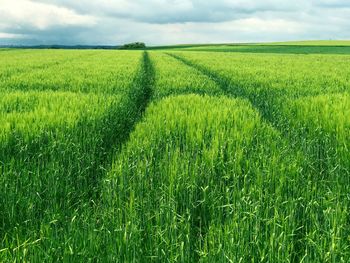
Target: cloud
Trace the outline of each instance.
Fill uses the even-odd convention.
[[[320,7],[326,8],[339,9],[343,9],[350,8],[350,3],[349,1],[339,0],[313,0],[314,5]]]
[[[0,0],[0,44],[40,44],[63,43],[67,43],[72,40],[80,43],[78,36],[82,31],[90,29],[97,24],[97,18],[91,15],[79,14],[74,10],[64,6],[59,6],[52,4],[39,2],[35,2],[27,0],[18,0],[14,1],[8,0]],[[77,40],[72,39],[75,34]]]
[[[6,39],[10,39],[23,38],[24,36],[20,34],[4,33],[0,32],[0,39],[2,38]]]
[[[262,1],[258,0],[136,0],[94,0],[0,0],[0,44],[5,43],[65,44],[110,44],[115,45],[135,41],[142,41],[153,44],[196,43],[229,42],[246,42],[275,41],[305,39],[340,39],[350,38],[350,2],[340,0],[312,0],[308,1],[298,0],[291,1],[269,0]]]
[[[214,1],[192,0],[133,0],[135,1],[121,0],[109,1],[105,0],[93,1],[83,0],[77,1],[59,0],[38,0],[41,2],[54,2],[57,4],[62,4],[79,12],[87,14],[91,14],[130,19],[135,21],[142,22],[159,24],[164,23],[208,22],[222,22],[241,18],[247,15],[265,11],[284,11],[297,10],[300,5],[304,5],[301,0],[286,2],[282,3],[276,0],[267,0],[263,1],[253,0],[220,0]]]
[[[74,11],[65,7],[61,7],[49,4],[43,3],[32,2],[27,0],[18,0],[14,1],[10,0],[0,0],[0,11],[1,19],[9,21],[16,25],[17,27],[25,24],[31,26],[40,30],[43,30],[55,25],[71,26],[78,25],[91,25],[95,24],[95,20],[92,16],[82,15],[78,14]]]

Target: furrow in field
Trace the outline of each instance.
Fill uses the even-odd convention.
[[[285,95],[292,98],[297,98],[305,96],[315,96],[325,94],[349,92],[350,79],[348,77],[350,73],[349,66],[349,56],[301,55],[289,55],[277,54],[273,55],[259,54],[231,54],[191,52],[173,52],[169,55],[174,55],[184,59],[189,63],[197,66],[201,65],[201,70],[206,70],[208,74],[213,74],[228,81],[231,86],[246,90],[251,93],[259,93],[266,89],[271,94],[280,96]],[[239,90],[230,92],[239,92]]]
[[[89,94],[47,91],[13,92],[3,99],[5,103],[1,105],[2,133],[0,173],[1,171],[0,211],[4,211],[0,216],[0,261],[11,259],[10,261],[40,261],[44,259],[52,261],[61,261],[66,254],[65,261],[69,258],[66,249],[62,244],[72,241],[72,232],[79,229],[79,236],[75,236],[73,247],[81,243],[81,230],[88,227],[87,222],[99,199],[100,191],[100,181],[108,168],[115,153],[127,139],[134,125],[140,118],[152,94],[153,76],[153,69],[147,54],[138,53],[140,64],[129,84],[129,89],[119,95],[111,95],[103,93]],[[54,248],[57,252],[45,253],[44,247]]]
[[[218,86],[212,79],[192,67],[187,66],[181,63],[174,58],[170,57],[163,53],[157,52],[151,52],[150,57],[155,68],[155,88],[153,98],[157,100],[171,95],[190,94],[196,93],[197,94],[208,94],[217,95],[222,93],[221,89]]]
[[[196,68],[214,79],[227,94],[249,99],[254,106],[260,111],[261,115],[288,138],[292,145],[302,149],[310,159],[309,163],[319,175],[324,176],[335,173],[340,176],[332,177],[341,184],[348,182],[343,180],[349,180],[350,166],[348,161],[350,142],[348,138],[350,119],[343,113],[349,111],[350,105],[348,90],[349,81],[345,73],[339,78],[340,69],[344,67],[348,61],[342,57],[338,57],[337,66],[328,65],[329,58],[320,57],[306,58],[293,58],[295,62],[289,57],[254,56],[242,57],[209,55],[203,56],[197,53],[176,53],[170,54],[183,62]],[[315,76],[311,74],[310,69],[311,64],[319,63],[320,67],[319,72],[314,72]],[[325,113],[316,115],[317,111]],[[334,102],[339,100],[339,106]]]
[[[335,214],[319,214],[320,209],[337,208],[336,203],[316,196],[323,193],[308,183],[311,175],[303,172],[303,154],[291,150],[287,142],[277,131],[266,124],[246,100],[194,95],[183,95],[175,97],[169,97],[150,105],[142,122],[137,125],[128,142],[120,153],[105,183],[99,232],[93,237],[105,252],[106,260],[126,262],[143,260],[194,262],[221,262],[229,259],[233,262],[265,259],[270,262],[296,262],[305,257],[310,261],[321,261],[327,258],[328,252],[339,257],[346,255],[344,237],[340,232],[331,230],[346,226],[346,219],[333,221]],[[336,240],[336,251],[331,251],[331,243]],[[342,215],[340,211],[336,211],[337,216]]]
[[[306,72],[301,69],[300,73],[296,68],[294,74],[299,75],[295,80],[290,83],[281,81],[278,70],[272,71],[277,75],[269,76],[270,68],[261,64],[254,66],[262,71],[261,75],[253,71],[249,76],[240,66],[239,61],[230,64],[230,58],[211,56],[207,54],[203,57],[197,53],[186,53],[173,55],[188,65],[191,65],[216,80],[219,85],[224,89],[226,94],[248,99],[266,121],[282,133],[294,151],[303,152],[302,173],[307,179],[299,186],[310,193],[299,196],[302,205],[296,210],[301,214],[300,221],[303,225],[297,237],[304,241],[298,242],[297,255],[301,256],[304,249],[309,250],[309,255],[303,260],[312,261],[327,261],[330,257],[335,259],[350,258],[349,252],[342,253],[342,249],[348,250],[350,243],[348,237],[350,233],[349,221],[343,219],[348,218],[350,205],[348,193],[350,189],[350,165],[349,161],[350,137],[350,121],[349,116],[350,100],[348,92],[336,93],[344,88],[335,85],[323,89],[317,77],[304,76],[304,80],[298,78]],[[317,251],[327,251],[325,244],[331,247],[333,232],[337,232],[337,240],[341,242],[336,244],[337,249],[330,251],[328,257],[322,257]],[[266,83],[266,77],[273,83],[265,87],[260,83]],[[312,235],[321,229],[325,236]],[[296,257],[293,261],[300,261],[303,257]],[[340,81],[346,82],[346,76],[341,77]],[[333,227],[328,226],[329,222],[334,222]],[[332,81],[331,77],[327,78],[327,82]],[[280,85],[285,83],[285,90]],[[254,61],[254,57],[247,57],[249,59]],[[283,72],[287,68],[283,68],[279,71]],[[299,82],[300,86],[292,85]],[[319,211],[324,211],[321,217]],[[267,65],[270,61],[264,60]],[[337,71],[334,68],[328,71]],[[296,77],[291,72],[291,77]],[[238,70],[242,70],[240,75]]]

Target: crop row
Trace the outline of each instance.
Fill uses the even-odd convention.
[[[81,52],[73,53],[73,57],[55,59],[48,65],[41,67],[35,66],[34,68],[28,67],[26,71],[14,73],[8,76],[0,82],[0,89],[6,92],[15,90],[28,91],[34,90],[41,91],[49,90],[56,91],[86,92],[115,94],[127,91],[129,83],[133,80],[133,77],[136,73],[141,54],[140,52],[119,52],[116,57],[109,51],[84,54]],[[27,61],[32,64],[33,60],[29,58]],[[48,54],[44,54],[42,56],[47,59]]]
[[[197,70],[179,63],[176,59],[165,54],[164,53],[152,52],[150,56],[155,68],[155,82],[154,99],[160,99],[170,95],[183,94],[208,94],[217,95],[223,93],[216,83],[208,77],[202,74]]]
[[[111,54],[101,52],[89,57],[85,60],[76,59],[69,62],[58,63],[45,68],[36,68],[27,73],[14,73],[14,78],[8,78],[1,84],[8,89],[1,90],[0,105],[0,136],[1,140],[0,159],[0,241],[0,261],[26,260],[35,261],[51,260],[65,251],[66,247],[60,247],[65,237],[69,237],[69,230],[75,219],[87,211],[94,210],[93,206],[100,194],[99,182],[106,170],[110,166],[112,157],[126,138],[140,115],[150,93],[147,88],[149,75],[148,57],[139,52],[128,55],[124,52],[119,55],[124,64],[118,65],[118,58],[111,58]],[[89,72],[94,72],[94,65],[96,71],[105,82],[90,84]],[[80,86],[69,78],[74,76],[68,70],[73,69]],[[23,85],[19,88],[11,82],[15,78]],[[81,93],[83,87],[90,89],[88,93]],[[103,70],[114,65],[114,69]],[[44,87],[40,87],[34,83],[41,83]],[[40,75],[44,81],[37,80]],[[65,84],[59,84],[62,78]],[[115,88],[119,92],[112,92]]]
[[[94,240],[98,240],[107,253],[107,260],[131,261],[141,255],[148,260],[161,261],[206,262],[225,262],[228,258],[233,262],[240,261],[297,262],[303,260],[311,262],[343,261],[349,257],[348,228],[348,201],[346,178],[337,178],[328,173],[328,178],[309,167],[307,153],[296,149],[282,134],[265,122],[254,108],[245,100],[237,100],[220,97],[216,98],[188,95],[167,98],[150,106],[144,120],[137,126],[128,143],[123,149],[106,180],[102,207],[100,227]]]
[[[346,113],[350,111],[348,70],[346,57],[338,56],[274,56],[258,55],[236,56],[228,54],[223,55],[210,53],[203,55],[199,53],[181,53],[181,57],[189,59],[193,63],[197,65],[208,74],[213,74],[218,79],[223,79],[226,93],[249,99],[252,103],[268,121],[290,138],[291,143],[299,143],[315,163],[322,166],[321,171],[327,174],[334,173],[341,175],[349,173],[348,150],[350,146],[350,141],[348,140],[350,121]]]
[[[85,52],[67,51],[51,51],[47,50],[43,51],[26,50],[16,51],[2,52],[1,56],[0,71],[0,82],[13,75],[32,71],[36,69],[44,69],[58,64],[63,62],[68,61],[79,58],[85,56],[89,56],[97,53],[89,51]]]
[[[247,101],[216,97],[189,95],[167,98],[150,106],[143,121],[137,126],[106,179],[104,194],[105,216],[102,231],[106,240],[102,245],[108,250],[109,260],[130,261],[137,255],[142,255],[147,259],[159,262],[168,261],[195,262],[199,260],[207,262],[222,262],[228,258],[233,261],[292,260],[297,256],[297,243],[293,241],[293,233],[297,228],[299,214],[295,212],[300,203],[297,197],[304,191],[298,187],[304,179],[300,173],[300,155],[290,152],[288,145],[281,137],[277,131],[267,125]]]

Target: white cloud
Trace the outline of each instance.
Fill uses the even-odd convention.
[[[223,23],[218,27],[225,31],[238,32],[245,32],[254,33],[258,31],[266,33],[275,33],[279,34],[286,33],[297,33],[303,31],[303,26],[299,23],[295,21],[291,21],[279,18],[277,19],[268,19],[256,18],[252,17],[254,18],[249,18],[232,21]]]
[[[25,37],[25,36],[21,34],[17,34],[7,33],[0,32],[0,40],[1,38],[10,39],[14,39],[21,38]]]
[[[289,1],[271,0],[151,0],[6,0],[0,0],[0,39],[11,38],[5,36],[12,36],[13,43],[60,44],[109,44],[116,45],[133,41],[143,41],[149,44],[195,43],[276,41],[304,39],[341,39],[350,38],[350,2],[343,0],[312,0],[308,1],[300,0]],[[25,40],[21,41],[20,35],[25,36]]]
[[[54,26],[78,26],[76,25],[91,26],[96,24],[96,20],[93,16],[76,14],[78,13],[65,7],[60,7],[45,3],[39,3],[26,0],[0,0],[0,18],[9,22],[8,27],[20,27],[25,25],[26,27],[31,26],[35,29],[44,30]]]
[[[304,26],[298,22],[281,19],[246,18],[237,20],[215,23],[197,23],[191,22],[187,23],[165,24],[151,24],[146,27],[152,31],[152,35],[148,35],[143,40],[149,43],[157,39],[157,44],[182,43],[180,44],[191,43],[213,43],[236,42],[241,42],[256,41],[259,39],[262,41],[273,41],[276,35],[282,36],[298,34],[302,34],[304,31]]]
[[[207,22],[211,21],[218,22],[227,21],[240,18],[248,14],[252,14],[260,11],[275,10],[273,11],[290,10],[295,10],[306,5],[304,1],[298,0],[281,2],[280,0],[267,0],[263,1],[253,0],[217,0],[213,1],[205,0],[135,0],[131,1],[125,0],[94,0],[96,1],[84,0],[75,1],[69,0],[38,0],[36,1],[55,3],[70,7],[83,13],[131,19],[135,21],[150,23],[164,23],[199,22]]]

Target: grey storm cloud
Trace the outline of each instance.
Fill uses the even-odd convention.
[[[308,1],[296,0],[292,1],[270,0],[218,0],[214,1],[196,0],[97,0],[93,1],[81,0],[0,0],[0,43],[29,44],[118,44],[131,41],[144,41],[151,44],[158,44],[212,42],[246,42],[307,39],[341,39],[350,38],[350,2],[341,0],[312,0]]]
[[[301,0],[283,2],[275,0],[267,0],[263,1],[251,0],[220,0],[214,1],[192,0],[142,0],[130,1],[126,0],[106,1],[107,0],[93,1],[82,0],[80,1],[70,1],[66,0],[60,1],[54,1],[42,0],[39,2],[54,3],[64,5],[81,13],[132,19],[134,21],[159,24],[166,23],[204,22],[218,22],[227,21],[244,17],[258,12],[271,11],[297,11],[301,6],[305,6]]]
[[[317,1],[313,1],[313,2],[315,5],[316,6],[326,8],[334,8],[339,9],[350,8],[350,3],[349,1],[339,0],[321,0]]]

